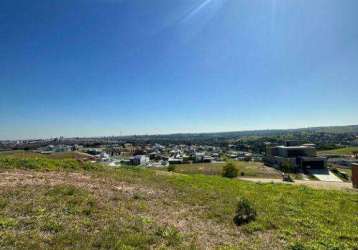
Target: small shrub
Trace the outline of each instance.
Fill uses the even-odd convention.
[[[305,250],[306,248],[301,243],[297,242],[293,244],[290,246],[290,249],[292,250]]]
[[[238,203],[236,211],[236,216],[234,217],[234,221],[236,225],[239,225],[246,224],[256,219],[256,214],[257,216],[256,210],[248,200],[244,198],[243,198],[239,200]]]
[[[167,241],[167,245],[170,246],[175,246],[180,244],[182,240],[182,238],[179,232],[176,228],[172,227],[165,227],[163,228],[158,228],[156,234]]]
[[[95,208],[96,203],[95,202],[94,200],[88,200],[82,211],[82,213],[88,216],[92,214]]]
[[[17,225],[17,221],[15,219],[11,218],[4,217],[0,217],[0,229],[8,228],[13,227]]]
[[[171,172],[175,171],[176,166],[174,165],[169,165],[167,169],[170,173]]]
[[[8,203],[8,201],[2,198],[0,198],[0,209],[2,209],[6,207]]]
[[[294,182],[293,178],[289,175],[288,174],[283,176],[283,181],[290,182]]]
[[[61,231],[63,228],[63,227],[60,222],[50,219],[49,219],[41,226],[41,230],[45,232],[57,233]]]
[[[234,178],[238,176],[238,171],[236,167],[231,163],[226,164],[223,168],[223,172],[222,176],[225,177],[230,178]]]
[[[142,194],[140,193],[136,193],[133,195],[133,199],[138,200],[144,200],[145,198],[146,197]]]

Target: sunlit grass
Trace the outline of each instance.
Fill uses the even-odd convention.
[[[3,179],[0,192],[0,248],[66,249],[148,249],[152,248],[171,249],[198,249],[220,247],[227,247],[233,249],[258,249],[302,247],[309,249],[358,249],[358,194],[353,192],[315,190],[305,187],[276,184],[260,184],[199,174],[188,175],[138,168],[126,168],[114,169],[103,167],[83,170],[82,165],[76,161],[75,167],[67,168],[67,160],[45,159],[24,159],[0,157],[0,171],[14,172],[15,177],[18,170],[27,171],[35,178],[49,178],[47,184],[29,185],[16,185]],[[238,198],[246,198],[257,211],[256,221],[237,227],[233,221],[237,204]],[[63,169],[87,176],[82,183],[70,176],[63,177]],[[56,174],[64,180],[63,184],[50,185],[57,179]],[[52,170],[51,175],[47,176],[45,170]]]
[[[281,178],[281,174],[276,170],[270,167],[265,166],[261,163],[257,162],[235,161],[232,161],[232,162],[238,170],[239,176],[254,177],[278,178]],[[195,164],[180,164],[175,166],[175,172],[187,174],[193,174],[216,175],[222,175],[223,167],[226,163],[199,163]]]
[[[358,147],[346,147],[342,148],[330,150],[319,151],[318,153],[320,154],[324,154],[341,155],[353,155],[353,152],[358,152]]]

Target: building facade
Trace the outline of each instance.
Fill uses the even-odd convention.
[[[277,146],[269,144],[266,144],[266,155],[264,159],[265,163],[270,166],[282,168],[296,169],[306,169],[327,168],[327,162],[326,158],[321,157],[317,157],[316,151],[315,147],[311,145],[291,146]],[[292,145],[293,143],[287,144]]]

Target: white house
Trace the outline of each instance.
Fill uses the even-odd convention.
[[[130,158],[130,163],[133,165],[146,165],[148,164],[150,159],[149,158],[148,156],[144,155],[137,155]]]

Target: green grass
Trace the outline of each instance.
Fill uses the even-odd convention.
[[[89,156],[88,155],[74,151],[75,152],[56,152],[47,154],[43,154],[35,152],[29,151],[19,150],[16,150],[12,151],[6,151],[0,152],[0,157],[2,157],[7,156],[15,158],[27,158],[25,159],[31,158],[52,159],[62,159],[60,160],[67,159],[81,159],[86,158]]]
[[[14,190],[9,188],[0,190],[4,206],[0,211],[0,247],[7,249],[14,247],[18,249],[63,249],[67,248],[80,249],[89,249],[93,248],[106,249],[144,249],[153,244],[167,246],[179,244],[181,240],[180,235],[174,228],[157,225],[144,217],[132,215],[131,209],[136,209],[136,205],[125,204],[116,209],[97,198],[88,191],[69,185],[46,187],[19,187]]]
[[[42,155],[38,156],[33,154],[26,154],[26,156],[21,155],[17,154],[12,155],[10,154],[0,154],[0,169],[22,169],[45,170],[81,170],[79,169],[89,170],[103,167],[97,164],[92,164],[88,162],[80,162],[80,161],[68,158],[60,159],[55,159],[57,158],[52,159]]]
[[[265,166],[261,163],[256,162],[232,161],[232,162],[238,170],[239,177],[242,172],[244,176],[249,177],[256,177],[277,178],[282,178],[279,172],[269,167]],[[200,163],[198,164],[184,164],[176,165],[175,172],[179,173],[188,174],[193,174],[216,175],[222,175],[223,167],[227,163]]]
[[[337,175],[337,174],[333,172],[335,174],[340,178],[344,181],[348,181],[351,182],[352,174],[352,170],[348,168],[344,168],[339,166],[340,165],[334,165],[335,168],[341,173],[345,174],[347,178],[345,178],[339,175],[339,174]]]
[[[0,249],[127,249],[201,249],[205,248],[246,249],[358,249],[358,196],[356,192],[314,190],[306,187],[280,184],[261,184],[197,174],[187,175],[137,168],[90,168],[91,171],[83,171],[80,165],[66,174],[55,170],[69,169],[61,165],[65,160],[31,159],[36,167],[21,166],[15,159],[14,163],[0,164],[0,171],[6,171],[15,175],[18,168],[32,174],[32,178],[57,180],[62,178],[66,183],[57,184],[21,185],[1,178],[0,201]],[[233,222],[238,198],[247,198],[257,211],[257,217],[254,222],[238,227]],[[42,170],[53,170],[50,175]],[[49,167],[44,163],[49,163],[57,167]],[[79,175],[89,178],[78,179]],[[71,176],[71,171],[77,175]]]
[[[352,177],[352,169],[344,168],[337,167],[338,170],[348,175],[351,180]]]
[[[337,149],[332,150],[328,150],[320,151],[317,153],[321,155],[327,154],[338,155],[353,155],[353,154],[354,151],[358,151],[358,147],[346,147]]]

